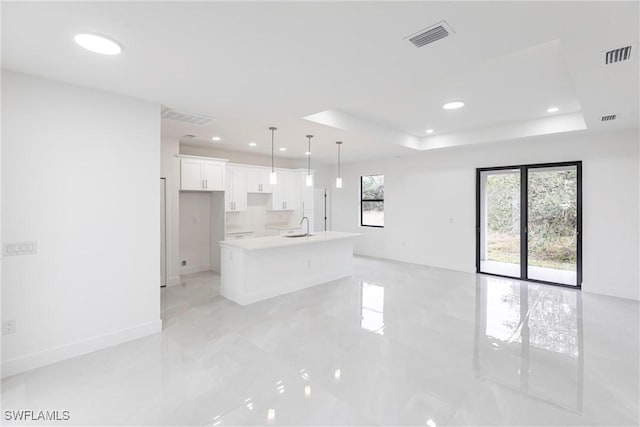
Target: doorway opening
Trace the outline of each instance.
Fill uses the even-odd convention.
[[[539,282],[580,288],[582,281],[582,203],[581,162],[571,162],[512,166],[477,169],[476,189],[477,197],[476,226],[476,272]]]

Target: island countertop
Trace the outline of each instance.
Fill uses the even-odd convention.
[[[361,235],[356,233],[333,231],[311,233],[310,236],[298,237],[272,236],[219,241],[221,247],[239,248],[250,251],[309,244],[318,243],[355,237]]]

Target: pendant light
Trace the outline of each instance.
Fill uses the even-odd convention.
[[[311,162],[311,139],[314,135],[305,135],[308,139],[308,154],[309,152],[308,159],[308,173],[306,177],[306,186],[312,186],[313,184],[313,177],[311,174],[310,164]]]
[[[271,161],[272,165],[272,169],[269,176],[269,182],[272,186],[277,184],[277,177],[276,173],[274,169],[274,131],[278,128],[274,127],[269,127],[269,130],[271,130],[272,136],[272,142],[271,140],[272,146]]]
[[[338,147],[338,172],[336,180],[336,188],[342,188],[342,184],[341,167],[340,151],[342,143],[342,141],[337,141],[336,143]]]

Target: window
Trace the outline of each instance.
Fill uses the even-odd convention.
[[[384,227],[384,175],[361,176],[361,226],[380,227]]]

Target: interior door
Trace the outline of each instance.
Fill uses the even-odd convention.
[[[314,208],[314,231],[318,232],[321,231],[327,231],[327,192],[325,188],[313,188],[314,200],[313,204]]]

